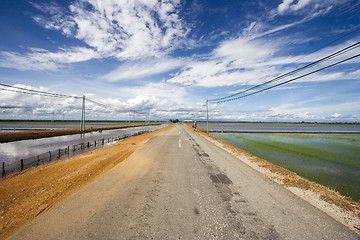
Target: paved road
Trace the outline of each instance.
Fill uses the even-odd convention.
[[[359,239],[357,235],[328,216],[252,169],[237,159],[181,125],[178,125],[165,134],[152,139],[140,150],[132,155],[129,159],[67,199],[67,200],[55,206],[18,234],[13,239]]]

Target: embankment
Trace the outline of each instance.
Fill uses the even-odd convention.
[[[0,132],[0,143],[1,143],[24,140],[35,139],[51,137],[59,136],[76,134],[92,132],[94,131],[111,130],[126,128],[130,127],[129,126],[120,125],[116,126],[98,127],[93,127],[87,128],[83,131],[82,132],[78,129],[73,129],[75,128],[69,129],[65,129],[43,130],[27,131],[11,132]],[[132,125],[132,127],[134,126],[138,127],[142,126],[146,126],[148,124],[135,124],[137,125]]]
[[[62,200],[78,189],[112,168],[129,157],[135,151],[140,148],[150,139],[170,129],[171,125],[150,133],[128,138],[108,147],[89,152],[82,154],[56,162],[34,168],[28,169],[23,172],[6,177],[0,181],[0,239],[6,239],[30,222],[43,212],[51,208],[53,205]]]

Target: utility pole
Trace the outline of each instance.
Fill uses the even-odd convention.
[[[85,95],[83,95],[82,108],[81,117],[80,128],[80,132],[86,131],[85,130]]]
[[[131,109],[129,112],[129,126],[128,126],[130,129],[131,125]]]
[[[207,128],[207,135],[209,133],[208,122],[208,98],[206,101],[206,114]]]
[[[133,127],[135,127],[135,119],[136,113],[137,112],[133,111]]]

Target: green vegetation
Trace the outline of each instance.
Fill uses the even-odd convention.
[[[228,134],[214,133],[213,136],[224,141],[271,162],[286,168],[304,177],[336,190],[345,196],[349,196],[355,200],[360,202],[360,134],[304,134],[290,133],[243,134],[239,133],[233,134]]]
[[[172,123],[176,123],[180,122],[179,119],[173,119],[175,120],[172,119],[168,120]]]

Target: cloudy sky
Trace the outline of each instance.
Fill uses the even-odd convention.
[[[88,119],[127,119],[135,115],[137,119],[204,119],[206,99],[219,99],[243,91],[309,64],[360,41],[360,1],[352,0],[172,0],[2,0],[0,11],[0,83],[21,88],[85,97],[110,107],[99,106],[87,100],[86,105]],[[360,121],[360,56],[343,63],[252,96],[236,99],[244,94],[234,95],[233,100],[221,103],[214,101],[209,103],[209,116],[211,120],[274,121]],[[51,119],[54,112],[55,119],[80,119],[81,99],[69,98],[55,98],[19,93],[19,89],[0,86],[0,119]],[[317,65],[290,76],[246,92],[251,93],[300,76],[360,54],[359,44],[343,53]]]

